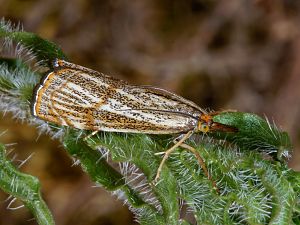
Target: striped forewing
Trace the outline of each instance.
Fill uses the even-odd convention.
[[[55,70],[47,75],[36,89],[34,97],[33,110],[33,114],[41,119],[61,125],[70,126],[81,129],[139,133],[153,133],[157,134],[170,133],[177,133],[192,130],[196,127],[198,118],[203,112],[196,104],[165,90],[153,87],[145,86],[136,86],[130,85],[125,82],[74,64],[68,63],[60,60],[60,65],[57,64]]]

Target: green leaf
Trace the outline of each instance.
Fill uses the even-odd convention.
[[[213,136],[222,139],[232,142],[236,144],[241,148],[245,150],[256,150],[268,153],[273,155],[281,161],[282,157],[287,157],[292,148],[290,139],[287,133],[281,131],[274,125],[270,124],[270,122],[254,114],[239,112],[225,112],[217,115],[213,117],[214,122],[217,122],[228,125],[238,128],[238,133],[229,133],[229,132],[213,134]]]
[[[0,22],[0,38],[4,38],[7,40],[13,41],[24,46],[28,50],[35,56],[40,64],[52,68],[52,61],[57,58],[62,59],[67,59],[66,55],[63,52],[59,46],[52,42],[42,38],[37,35],[33,33],[22,31],[18,28],[14,28],[10,23],[2,19]]]
[[[26,174],[22,173],[16,169],[16,167],[6,158],[6,154],[4,145],[0,144],[0,188],[11,195],[20,200],[24,203],[26,207],[30,209],[37,221],[41,225],[55,225],[52,215],[43,199],[42,200],[40,189],[40,184],[37,178],[33,176]]]

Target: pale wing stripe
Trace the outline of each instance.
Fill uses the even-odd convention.
[[[92,104],[88,101],[89,100],[83,97],[85,96],[76,93],[77,91],[76,89],[76,92],[73,90],[66,88],[64,88],[60,90],[60,93],[62,93],[62,96],[66,96],[71,98],[71,99],[73,98],[82,102],[87,105],[88,105]]]
[[[117,101],[113,99],[108,99],[108,104],[103,105],[98,109],[103,110],[104,110],[108,112],[112,112],[117,114],[126,116],[130,118],[135,119],[139,121],[145,121],[143,120],[150,121],[156,123],[158,122],[164,124],[168,121],[169,122],[165,124],[173,123],[173,125],[178,123],[179,121],[179,124],[185,123],[185,119],[187,123],[189,119],[186,117],[180,116],[177,114],[170,114],[168,115],[174,118],[167,118],[166,115],[160,115],[156,112],[144,112],[140,110],[136,110],[128,107],[126,108]],[[120,107],[115,107],[118,106]]]
[[[63,89],[65,90],[60,90],[60,92],[56,92],[55,94],[57,97],[66,98],[70,100],[76,100],[82,102],[84,104],[89,105],[90,103],[79,95],[69,90]]]
[[[63,110],[64,110],[69,113],[70,113],[70,112],[79,114],[78,111],[74,110],[69,107],[64,107],[64,105],[59,104],[55,103],[52,105],[56,108],[54,109]]]
[[[100,110],[105,110],[103,111],[111,112],[116,114],[125,116],[139,121],[150,120],[152,121],[159,118],[155,118],[155,115],[149,113],[145,113],[140,111],[136,111],[133,109],[128,110],[126,109],[122,109],[116,110],[115,107],[113,108],[109,105],[105,104],[100,107]]]
[[[64,88],[60,90],[60,92],[55,93],[55,94],[65,97],[69,97],[67,98],[73,99],[73,98],[77,100],[79,100],[83,102],[85,103],[83,104],[89,104],[88,100],[85,99],[80,95],[74,92],[74,90],[66,89],[68,88]]]
[[[80,105],[75,103],[77,102],[75,101],[76,102],[72,101],[74,102],[69,102],[65,101],[60,98],[53,97],[52,100],[53,101],[55,102],[53,103],[64,105],[72,108],[74,105],[75,104],[76,105]]]
[[[77,106],[82,107],[84,105],[88,106],[87,103],[81,101],[81,99],[77,98],[76,99],[73,95],[71,99],[69,96],[60,94],[59,95],[53,96],[52,99],[53,101],[58,103],[64,105],[71,107]]]
[[[99,97],[93,95],[85,89],[84,89],[80,86],[71,82],[69,82],[68,84],[67,82],[67,87],[71,89],[67,91],[72,91],[72,89],[73,89],[79,92],[86,97],[92,100],[92,102],[96,103],[99,102]],[[68,89],[66,88],[65,88],[66,90]]]

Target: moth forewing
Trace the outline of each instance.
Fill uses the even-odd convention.
[[[80,129],[124,132],[162,134],[186,132],[195,128],[199,117],[202,113],[197,106],[181,97],[169,92],[151,87],[141,87],[129,85],[127,83],[89,69],[59,60],[56,64],[55,70],[47,75],[36,90],[33,106],[33,115],[34,115],[44,120],[66,126],[71,126]]]

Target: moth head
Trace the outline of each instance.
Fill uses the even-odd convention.
[[[201,132],[206,133],[210,131],[213,123],[212,117],[210,115],[204,114],[202,115],[201,115],[199,119],[197,128],[199,132]]]
[[[238,129],[235,127],[229,125],[223,124],[216,122],[214,122],[212,116],[207,114],[204,114],[200,116],[197,127],[197,131],[200,132],[206,133],[209,132],[229,132],[233,133],[238,132]]]

